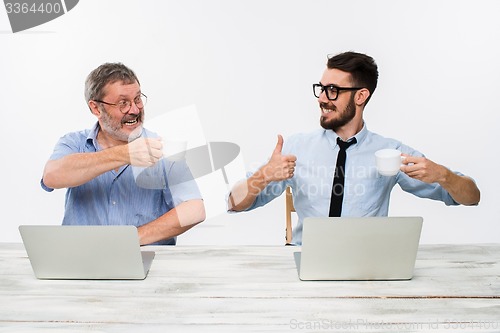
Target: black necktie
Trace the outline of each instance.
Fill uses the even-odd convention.
[[[338,153],[335,171],[333,184],[331,198],[329,214],[330,217],[340,217],[341,215],[344,190],[345,163],[346,161],[346,149],[351,145],[357,143],[356,138],[354,138],[350,141],[346,142],[342,141],[339,136],[337,139],[337,143],[340,149]]]

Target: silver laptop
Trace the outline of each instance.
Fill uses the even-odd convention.
[[[303,224],[302,252],[295,252],[295,258],[300,280],[407,280],[412,278],[419,242],[423,220],[422,217],[374,217],[352,218],[325,217],[321,218],[305,218]]]
[[[39,279],[145,279],[152,263],[155,253],[151,251],[141,251],[136,227],[132,226],[72,226],[50,225],[20,225],[19,230],[35,275]]]

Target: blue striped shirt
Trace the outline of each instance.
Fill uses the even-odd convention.
[[[141,168],[128,165],[122,166],[118,171],[112,170],[104,173],[84,184],[67,189],[63,225],[133,225],[138,227],[156,219],[184,201],[202,198],[197,186],[185,161],[171,161],[163,159],[154,166],[147,168]],[[97,142],[98,123],[93,128],[77,132],[70,133],[60,138],[50,158],[52,161],[73,153],[87,153],[101,150]],[[155,244],[163,244],[174,245],[176,241],[175,237]],[[54,190],[45,185],[42,178],[41,187],[50,192]],[[142,135],[154,136],[154,134],[144,129]]]

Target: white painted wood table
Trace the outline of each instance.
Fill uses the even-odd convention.
[[[293,254],[301,248],[284,246],[228,247],[197,246],[147,247],[157,253],[147,279],[140,281],[96,281],[36,280],[22,244],[0,244],[0,332],[44,332],[58,333],[81,332],[242,332],[423,332],[500,332],[500,245],[423,245],[419,249],[414,278],[408,281],[379,281],[347,282],[321,281],[307,282],[298,280]]]

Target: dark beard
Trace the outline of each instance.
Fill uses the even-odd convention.
[[[340,118],[327,121],[325,117],[323,116],[320,117],[320,125],[325,129],[329,129],[335,131],[349,123],[355,116],[356,112],[355,111],[354,94],[352,93],[348,104],[341,114],[340,113]],[[322,103],[320,106],[325,108],[327,105]],[[336,112],[334,108],[334,112]]]

